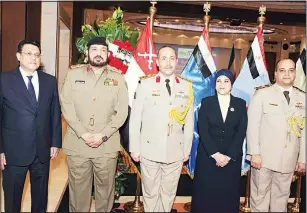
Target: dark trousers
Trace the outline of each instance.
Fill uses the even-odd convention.
[[[36,157],[31,165],[27,166],[19,166],[7,165],[3,171],[3,184],[5,207],[5,212],[21,212],[21,204],[24,185],[27,172],[28,171],[30,172],[31,194],[31,212],[46,212],[47,208],[48,192],[48,183],[49,175],[50,161],[44,162],[46,163],[41,163],[38,157]]]

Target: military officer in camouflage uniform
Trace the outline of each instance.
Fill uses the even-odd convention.
[[[72,69],[67,74],[60,97],[63,115],[67,122],[68,126],[64,141],[63,149],[67,157],[69,173],[69,208],[70,212],[88,212],[90,208],[92,188],[92,181],[94,175],[95,199],[95,204],[96,212],[110,212],[114,203],[115,176],[118,152],[120,149],[120,137],[118,129],[122,126],[127,117],[128,109],[128,93],[124,77],[115,69],[107,65],[108,49],[105,39],[100,37],[96,37],[88,42],[88,53],[89,65],[80,66]]]
[[[181,77],[174,74],[176,69],[177,61],[176,51],[172,48],[167,46],[159,49],[157,62],[160,72],[156,75],[149,75],[141,79],[137,89],[132,107],[129,126],[130,142],[130,150],[132,158],[136,161],[140,161],[141,169],[142,188],[145,212],[170,212],[173,204],[177,189],[178,183],[182,169],[183,163],[189,159],[193,136],[194,125],[193,104],[193,91],[191,82]]]

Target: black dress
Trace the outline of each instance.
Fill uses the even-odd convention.
[[[239,98],[231,96],[230,100],[230,104],[225,122],[223,120],[217,96],[212,96],[203,99],[198,118],[198,127],[200,138],[200,142],[198,148],[196,162],[193,185],[192,201],[191,212],[239,212],[241,167],[242,155],[242,146],[246,134],[247,122],[247,113],[245,101]],[[210,156],[218,151],[232,158],[225,167],[217,167],[214,159]]]

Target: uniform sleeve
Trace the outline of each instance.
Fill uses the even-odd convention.
[[[259,91],[256,91],[254,94],[248,107],[248,115],[247,136],[247,154],[251,155],[260,154],[260,127],[263,110],[263,106],[262,99],[261,95]]]
[[[240,102],[242,103],[239,110],[243,110],[242,115],[240,119],[238,127],[231,145],[226,155],[230,157],[233,160],[235,160],[238,155],[242,152],[242,147],[246,134],[248,118],[247,119],[247,114],[245,101]]]
[[[142,119],[143,109],[145,97],[145,88],[140,82],[135,93],[135,96],[131,111],[130,119],[129,124],[129,151],[135,153],[140,153],[140,141],[141,131]]]
[[[119,90],[117,96],[117,102],[114,109],[115,112],[113,116],[112,114],[111,120],[102,131],[102,137],[107,136],[105,137],[110,138],[115,132],[119,130],[119,128],[123,125],[127,118],[128,114],[128,92],[126,83],[124,78],[121,74],[118,82]]]
[[[306,132],[306,125],[305,126],[301,131],[301,137],[299,138],[300,144],[299,156],[298,161],[300,163],[306,163],[306,136],[305,138]],[[304,122],[306,123],[306,111],[304,110],[303,118],[305,119]],[[305,96],[304,99],[305,101]]]
[[[77,117],[75,108],[72,97],[72,87],[71,82],[72,82],[71,78],[72,70],[67,73],[66,79],[62,88],[61,94],[60,95],[60,99],[62,110],[63,115],[68,124],[73,130],[77,135],[80,138],[84,134],[88,132],[87,130],[82,124],[78,117]]]
[[[194,128],[194,99],[191,105],[187,114],[185,126],[184,124],[184,156],[188,156],[190,153],[192,145],[193,140]]]

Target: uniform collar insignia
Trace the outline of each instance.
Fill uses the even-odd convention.
[[[178,77],[177,76],[175,77],[176,83],[180,83],[180,81]]]
[[[160,83],[161,78],[162,77],[158,76],[156,78],[156,83]]]

